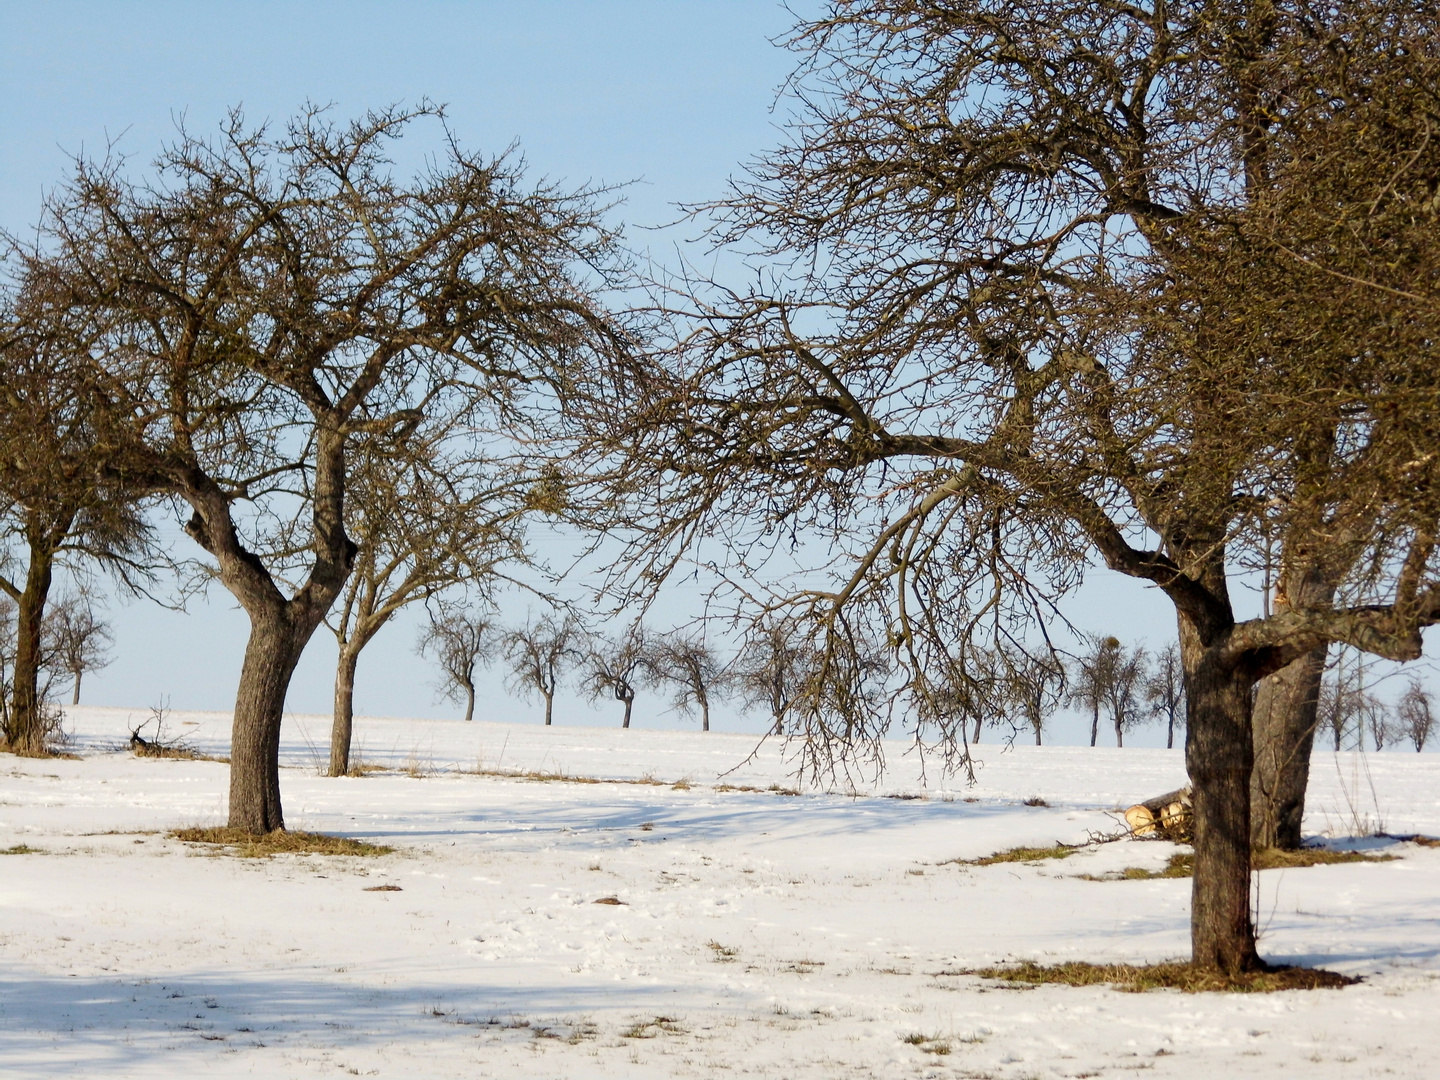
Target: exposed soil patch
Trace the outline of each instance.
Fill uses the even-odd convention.
[[[332,835],[280,829],[260,836],[229,827],[196,827],[173,830],[167,835],[184,842],[211,845],[222,848],[224,853],[242,857],[269,857],[277,854],[365,856],[377,856],[392,853],[394,848]]]
[[[1187,993],[1214,992],[1265,993],[1290,990],[1337,989],[1358,983],[1360,979],[1321,969],[1286,966],[1269,967],[1263,970],[1231,976],[1216,971],[1196,968],[1187,963],[1166,963],[1151,965],[1104,965],[1079,962],[1049,965],[1024,962],[1016,965],[977,969],[957,973],[1027,985],[1060,984],[1075,986],[1108,985],[1125,992],[1142,992],[1161,989],[1176,989]]]

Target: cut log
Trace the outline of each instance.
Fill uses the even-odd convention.
[[[1125,820],[1133,835],[1141,837],[1161,837],[1179,842],[1188,841],[1190,836],[1191,816],[1191,789],[1187,787],[1157,796],[1131,806],[1124,811]]]

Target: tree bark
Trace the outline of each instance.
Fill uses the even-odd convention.
[[[1042,746],[1042,730],[1040,724],[1034,724],[1033,727],[1036,746]]]
[[[1166,749],[1173,749],[1174,729],[1174,715],[1173,711],[1169,713],[1167,720],[1167,740]]]
[[[624,707],[624,715],[622,725],[623,730],[630,727],[632,704],[633,706],[633,697],[623,699]]]
[[[1250,779],[1253,760],[1251,733],[1251,680],[1246,673],[1222,667],[1182,621],[1181,640],[1188,686],[1186,761],[1192,784],[1195,864],[1192,886],[1192,964],[1232,976],[1264,967],[1257,953],[1250,904]]]
[[[473,720],[474,711],[476,696],[476,692],[473,682],[466,682],[465,687],[467,696],[466,709],[464,719],[467,723]]]
[[[1318,722],[1319,695],[1328,649],[1321,646],[1259,682],[1254,699],[1254,769],[1251,786],[1253,846],[1299,849],[1313,740]],[[1277,612],[1293,606],[1327,606],[1333,603],[1336,588],[1313,567],[1296,574],[1287,574],[1282,581],[1282,593],[1276,600]]]
[[[291,675],[319,619],[309,624],[294,624],[289,605],[281,602],[265,610],[251,610],[251,629],[240,677],[232,731],[229,801],[229,826],[258,836],[284,827],[279,786],[278,750],[283,708]]]
[[[1114,725],[1118,748],[1123,748],[1123,731],[1120,721],[1117,719]]]
[[[45,754],[43,717],[38,685],[44,612],[53,577],[53,553],[44,546],[32,542],[24,587],[17,604],[17,633],[12,688],[13,695],[8,736],[11,751],[21,756],[41,756]]]
[[[1092,723],[1090,745],[1093,749],[1097,744],[1098,736],[1099,709],[1097,704],[1092,713]]]
[[[544,693],[545,707],[545,726],[552,726],[553,693]]]
[[[74,685],[72,699],[72,705],[78,705],[80,701],[80,695],[82,672],[77,670],[73,672],[74,678]]]
[[[353,728],[353,705],[355,677],[360,649],[351,647],[352,642],[346,642],[340,649],[335,679],[332,730],[330,746],[329,777],[345,776],[349,770]]]
[[[702,703],[702,732],[710,732],[710,722],[708,705],[708,701]]]

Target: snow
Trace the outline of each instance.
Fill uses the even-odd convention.
[[[1317,964],[1366,978],[1348,990],[1252,995],[1126,994],[1103,988],[1010,989],[950,972],[1005,959],[1153,961],[1184,956],[1188,945],[1188,880],[1089,882],[1078,875],[1163,864],[1175,848],[1160,842],[1101,843],[1060,862],[967,866],[951,862],[1017,846],[1081,841],[1116,829],[1115,807],[1184,782],[1179,751],[984,746],[974,787],[922,767],[897,744],[880,782],[787,796],[796,781],[779,744],[737,735],[360,718],[356,731],[363,761],[391,769],[345,780],[320,777],[328,717],[286,717],[282,785],[289,825],[395,845],[396,854],[372,858],[219,856],[166,837],[165,829],[223,822],[228,771],[221,762],[136,759],[122,745],[147,710],[69,709],[77,760],[0,757],[0,850],[23,844],[45,853],[0,855],[0,1074],[9,1077],[374,1076],[451,1077],[1068,1077],[1146,1074],[1157,1077],[1431,1076],[1440,1042],[1440,851],[1358,833],[1440,833],[1440,759],[1416,754],[1316,754],[1307,831],[1401,855],[1396,861],[1265,872],[1256,877],[1262,952],[1272,960]],[[166,728],[203,752],[226,752],[228,716],[174,713]]]

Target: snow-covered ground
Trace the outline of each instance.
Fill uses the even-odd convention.
[[[1183,782],[1178,751],[984,746],[976,785],[928,776],[896,745],[884,780],[852,792],[772,793],[796,783],[776,743],[756,748],[750,736],[362,718],[356,727],[363,761],[394,770],[338,781],[318,776],[328,719],[287,717],[282,784],[289,825],[393,844],[398,852],[378,858],[216,856],[165,837],[163,829],[223,822],[228,770],[217,762],[135,759],[120,747],[146,710],[71,709],[77,760],[0,758],[0,851],[23,844],[44,854],[0,854],[0,1075],[8,1077],[156,1076],[653,1077],[1100,1077],[1434,1076],[1440,1068],[1440,850],[1376,839],[1356,841],[1401,855],[1397,861],[1261,873],[1257,897],[1264,955],[1366,976],[1348,990],[1260,995],[1126,994],[1100,988],[1007,989],[950,971],[1013,958],[1154,961],[1187,953],[1188,880],[1089,882],[1078,875],[1166,862],[1171,846],[1119,841],[1045,864],[960,865],[947,861],[1113,831],[1115,807]],[[1341,839],[1370,829],[1440,834],[1440,760],[1425,754],[1316,755],[1308,831]],[[227,716],[174,714],[168,728],[204,752],[226,752]],[[496,776],[495,771],[601,779],[602,783]]]

